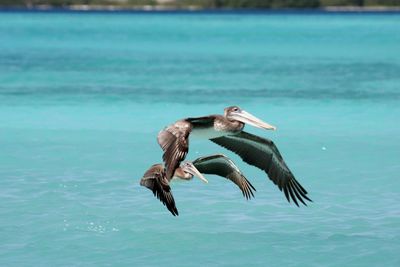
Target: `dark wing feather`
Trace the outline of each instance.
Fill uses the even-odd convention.
[[[189,144],[188,136],[189,136],[191,129],[190,123],[184,121],[180,121],[175,124],[170,126],[163,130],[159,133],[157,139],[159,144],[164,151],[163,158],[166,170],[166,176],[169,181],[172,177],[176,169],[185,158],[188,152]]]
[[[153,193],[167,208],[175,217],[178,213],[168,180],[166,178],[164,169],[161,164],[157,164],[152,166],[149,170],[147,170],[140,182],[140,185],[144,186],[150,189]]]
[[[198,117],[186,118],[185,121],[190,122],[193,128],[213,128],[214,126],[215,119],[217,115],[209,115],[211,116]]]
[[[271,140],[259,137],[243,131],[235,135],[231,135],[210,139],[213,142],[232,151],[237,154],[247,163],[263,170],[267,173],[269,177],[278,187],[282,191],[283,191],[288,201],[292,200],[298,206],[297,200],[301,201],[305,206],[306,204],[303,200],[313,201],[307,197],[307,192],[298,182],[286,164],[276,146]]]
[[[219,154],[198,158],[193,162],[194,166],[202,173],[209,174],[214,174],[228,179],[235,183],[241,190],[244,196],[248,199],[255,196],[254,195],[252,190],[256,191],[252,184],[247,180],[236,166],[230,159],[223,155]]]

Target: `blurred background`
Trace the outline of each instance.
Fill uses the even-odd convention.
[[[397,1],[128,1],[1,1],[0,22],[0,266],[3,266],[213,266],[398,266],[400,245],[400,123],[400,14],[396,9]],[[139,181],[148,167],[161,161],[161,150],[156,141],[157,132],[180,118],[222,113],[224,107],[237,105],[277,127],[277,132],[268,132],[249,127],[245,130],[274,141],[299,182],[306,188],[314,202],[307,207],[298,208],[291,204],[263,172],[242,162],[236,155],[207,141],[192,139],[188,159],[221,152],[232,158],[257,190],[254,199],[246,201],[234,184],[216,176],[207,176],[210,183],[205,185],[196,180],[173,184],[172,188],[180,216],[175,218]],[[221,7],[322,7],[348,4],[347,9],[283,10],[187,10],[190,6],[210,8]],[[137,6],[159,5],[184,9],[146,12],[137,10],[105,11],[105,4]],[[100,10],[84,12],[68,10],[73,5],[101,5]],[[62,6],[58,10],[39,5]]]
[[[198,8],[202,9],[205,8],[209,9],[218,8],[312,8],[336,6],[369,7],[387,7],[399,6],[400,4],[398,0],[0,0],[0,5],[7,6],[20,6],[31,7],[47,5],[56,7],[67,6],[71,6],[88,5],[93,7],[98,6],[110,6],[122,8],[139,8],[148,7],[171,8]]]

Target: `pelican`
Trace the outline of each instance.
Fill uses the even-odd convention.
[[[313,201],[307,197],[307,192],[295,178],[283,159],[277,147],[271,140],[254,135],[243,131],[245,123],[266,130],[276,130],[276,127],[261,120],[237,106],[231,106],[224,109],[224,115],[213,115],[202,117],[188,118],[180,120],[162,130],[158,135],[157,140],[164,152],[163,159],[165,166],[167,179],[170,179],[179,165],[185,158],[189,149],[189,135],[206,138],[219,145],[235,153],[241,157],[243,161],[264,171],[272,181],[282,191],[283,191],[288,202],[292,201],[299,207],[298,201],[306,205],[304,200]]]
[[[178,215],[178,211],[176,207],[174,198],[169,185],[171,181],[176,179],[183,180],[191,180],[195,175],[207,184],[208,180],[200,173],[213,174],[226,178],[236,184],[242,192],[243,196],[249,199],[255,195],[252,190],[256,190],[247,179],[243,175],[233,162],[233,161],[221,154],[211,155],[212,156],[201,157],[192,162],[184,162],[176,169],[172,178],[167,178],[165,167],[161,164],[155,164],[148,169],[141,180],[140,185],[144,186],[151,190],[156,197],[161,201],[174,216]]]

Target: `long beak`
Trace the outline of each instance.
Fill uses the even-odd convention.
[[[242,110],[239,112],[231,114],[231,117],[236,120],[237,120],[246,124],[252,125],[252,126],[268,130],[276,130],[276,127],[265,122],[261,120],[249,113],[243,110]]]
[[[197,169],[193,164],[189,164],[191,165],[187,167],[186,170],[188,172],[194,176],[198,177],[201,180],[205,183],[208,183],[208,181]]]

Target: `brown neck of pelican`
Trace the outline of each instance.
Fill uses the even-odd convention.
[[[180,167],[175,170],[174,177],[181,178],[179,179],[189,180],[193,178],[193,175],[190,174],[183,171]]]
[[[243,129],[245,124],[241,122],[236,120],[232,120],[227,118],[226,113],[224,117],[220,116],[215,123],[218,129],[222,131],[231,132],[239,132]]]
[[[225,131],[234,132],[240,132],[244,128],[245,124],[237,120],[230,119],[228,118],[228,114],[229,110],[227,109],[225,109],[224,112],[224,120],[225,118],[224,125]]]
[[[229,121],[228,128],[229,126],[229,131],[233,132],[237,131],[238,132],[242,131],[243,127],[244,129],[245,124],[239,121],[235,120],[227,120]]]

